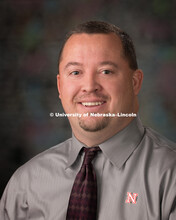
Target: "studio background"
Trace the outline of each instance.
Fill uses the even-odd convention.
[[[64,0],[0,0],[0,23],[1,27],[0,32],[0,83],[1,87],[0,94],[0,122],[1,120],[0,133],[1,142],[0,149],[0,197],[11,175],[18,167],[37,154],[57,144],[71,136],[71,130],[67,118],[50,117],[50,112],[57,112],[62,113],[63,111],[58,95],[56,82],[58,53],[65,33],[77,24],[89,20],[100,20],[110,22],[120,27],[128,33],[133,39],[136,49],[139,67],[144,70],[144,80],[140,96],[140,115],[144,124],[151,127],[173,141],[176,141],[176,66],[176,1],[160,0],[153,0],[149,1],[139,0],[133,1],[113,0],[109,1],[105,0],[82,0],[78,1]]]

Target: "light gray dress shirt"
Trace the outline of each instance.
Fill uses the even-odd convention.
[[[98,187],[98,220],[176,220],[176,152],[175,145],[151,129],[143,127],[139,118],[136,118],[125,128],[110,139],[99,145],[102,151],[98,153],[93,162],[97,177]],[[84,155],[80,151],[83,146],[74,136],[72,138],[38,155],[17,170],[9,182],[4,192],[0,205],[0,220],[22,220],[26,219],[35,220],[65,220],[68,203],[70,194],[75,177],[80,169]]]

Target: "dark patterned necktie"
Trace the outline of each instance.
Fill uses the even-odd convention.
[[[95,172],[93,168],[93,166],[91,162],[95,156],[97,152],[97,151],[101,151],[99,147],[91,147],[89,148],[84,148],[85,156],[84,155],[84,160],[82,166],[75,179],[75,180],[71,193],[68,207],[66,220],[96,220],[97,202],[97,185]]]

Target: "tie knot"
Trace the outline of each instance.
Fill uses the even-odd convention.
[[[100,149],[97,145],[96,147],[84,148],[85,156],[84,155],[84,160],[83,164],[90,164],[93,159],[98,151],[100,151]]]

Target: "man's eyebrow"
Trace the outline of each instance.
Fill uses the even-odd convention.
[[[104,62],[100,62],[100,66],[107,65],[114,66],[112,67],[118,68],[118,65],[115,63],[111,61],[102,61]],[[71,66],[82,66],[84,65],[78,62],[68,62],[64,68],[65,69],[66,69]]]
[[[68,62],[64,68],[65,69],[66,69],[70,66],[82,66],[82,64],[78,62]]]
[[[101,65],[110,65],[116,68],[118,68],[118,65],[115,63],[111,61],[104,61],[99,64]]]

